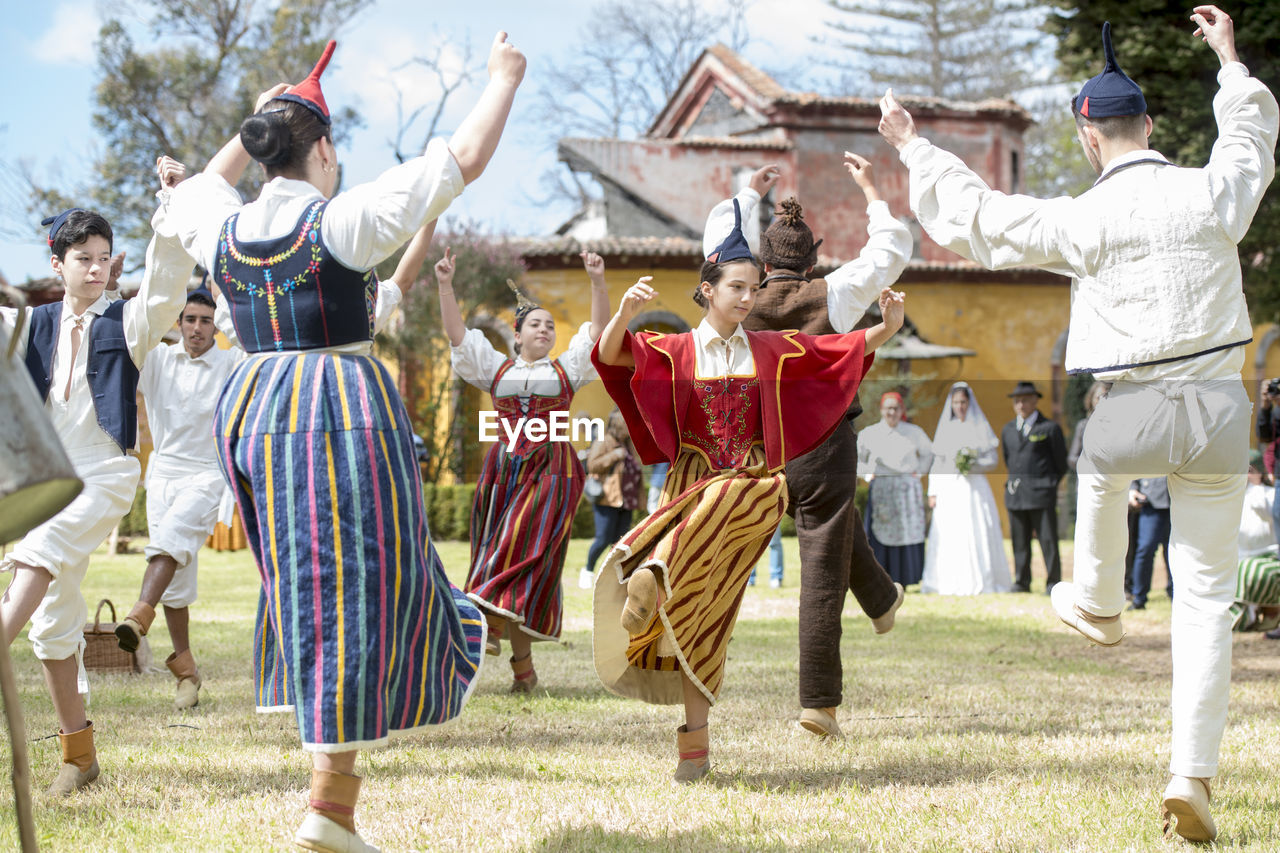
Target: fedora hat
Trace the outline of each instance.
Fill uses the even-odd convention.
[[[1025,395],[1034,395],[1039,398],[1043,396],[1036,388],[1032,382],[1026,381],[1019,381],[1012,392],[1008,394],[1010,398]]]

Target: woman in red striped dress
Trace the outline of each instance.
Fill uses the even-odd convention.
[[[548,356],[556,344],[556,324],[550,313],[521,297],[514,324],[517,357],[509,358],[494,348],[479,329],[467,329],[452,289],[455,261],[447,251],[435,268],[439,284],[442,319],[452,347],[452,365],[457,376],[491,395],[502,426],[486,457],[476,490],[470,531],[471,566],[465,588],[468,595],[483,611],[489,624],[486,652],[497,656],[503,635],[511,640],[512,693],[529,693],[538,683],[531,655],[532,641],[560,639],[562,604],[561,575],[573,519],[586,477],[573,445],[551,434],[550,422],[557,412],[566,414],[575,391],[597,376],[589,355],[609,315],[603,260],[593,253],[583,253],[584,266],[591,281],[592,321],[582,325],[564,353],[553,359]],[[545,423],[545,429],[525,432],[520,427],[536,422]],[[507,436],[519,429],[522,433],[512,445]]]

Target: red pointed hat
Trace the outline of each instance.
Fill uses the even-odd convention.
[[[298,103],[310,109],[326,126],[331,124],[330,114],[320,84],[320,77],[327,66],[336,47],[336,41],[329,40],[318,62],[305,80],[298,84],[289,88],[276,99]]]

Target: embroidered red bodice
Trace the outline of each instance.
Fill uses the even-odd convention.
[[[500,441],[505,447],[508,430],[516,431],[523,417],[525,425],[532,421],[542,421],[548,425],[541,441],[531,441],[522,427],[512,454],[519,456],[525,455],[549,442],[551,433],[550,414],[555,411],[568,411],[573,395],[572,387],[565,371],[557,360],[552,360],[551,364],[560,381],[560,391],[556,396],[518,395],[499,397],[496,393],[500,379],[515,363],[509,358],[497,371],[492,381],[490,392],[500,421],[507,426],[499,426]]]
[[[756,377],[726,376],[709,379],[696,378],[692,382],[693,392],[685,415],[681,441],[702,451],[714,469],[723,470],[736,467],[744,460],[752,445],[763,440],[760,385]]]

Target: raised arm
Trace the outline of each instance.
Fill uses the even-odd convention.
[[[602,256],[592,252],[582,252],[581,256],[591,284],[591,319],[590,336],[593,342],[599,339],[610,318],[608,292],[604,276],[605,265]]]
[[[439,219],[433,219],[421,227],[410,241],[396,267],[392,280],[399,289],[402,296],[407,296],[413,286],[426,259],[437,224]]]
[[[760,222],[754,211],[763,198],[779,179],[780,173],[776,164],[768,164],[757,170],[752,176],[747,187],[743,188],[737,195],[722,201],[713,207],[704,226],[703,257],[710,255],[730,233],[735,223],[733,200],[738,200],[743,235],[753,253],[758,253],[760,245]]]
[[[213,156],[202,173],[220,177],[233,187],[238,183],[252,159],[246,150],[238,132]],[[286,91],[290,85],[286,83],[280,83],[261,93],[255,103],[254,114],[260,112],[267,103]]]
[[[446,247],[443,257],[434,266],[438,284],[442,323],[452,346],[457,347],[461,345],[466,332],[466,326],[453,291],[453,279],[456,267],[456,257],[451,256],[450,248]]]
[[[1263,83],[1251,77],[1236,53],[1232,19],[1215,6],[1204,5],[1196,7],[1190,19],[1198,25],[1193,35],[1200,36],[1214,52],[1222,65],[1217,77],[1220,87],[1212,104],[1219,133],[1206,168],[1216,211],[1224,229],[1238,243],[1246,234],[1266,189],[1274,178],[1275,168],[1274,158],[1280,114],[1275,97]]]
[[[913,247],[913,240],[909,229],[894,217],[878,191],[870,162],[857,154],[845,151],[844,164],[855,184],[862,192],[867,202],[868,224],[868,240],[859,255],[827,276],[828,315],[834,329],[840,333],[852,330],[870,305],[877,300],[882,289],[895,283],[910,259]]]
[[[124,306],[123,317],[126,344],[135,366],[142,367],[149,352],[162,341],[164,335],[178,319],[186,302],[187,286],[194,264],[184,248],[167,216],[172,191],[186,176],[185,166],[172,158],[163,156],[157,158],[156,170],[160,180],[159,206],[152,219],[154,234],[147,248],[142,283],[136,296]]]
[[[494,40],[488,62],[489,81],[477,103],[459,126],[450,140],[449,147],[466,183],[471,183],[484,171],[499,142],[518,87],[525,73],[526,59],[517,49],[506,41],[508,34],[499,31]]]
[[[940,245],[993,270],[1020,265],[1034,265],[1064,275],[1075,275],[1070,243],[1059,232],[1070,222],[1069,198],[1044,200],[994,191],[956,156],[936,147],[917,135],[913,120],[889,90],[880,102],[882,117],[879,127],[881,135],[899,151],[901,161],[908,167],[911,207],[924,230]]]
[[[625,293],[618,310],[605,327],[598,344],[598,359],[605,364],[616,366],[634,367],[634,360],[630,352],[624,350],[623,346],[629,323],[643,306],[656,297],[657,293],[649,284],[652,276],[643,276]]]

